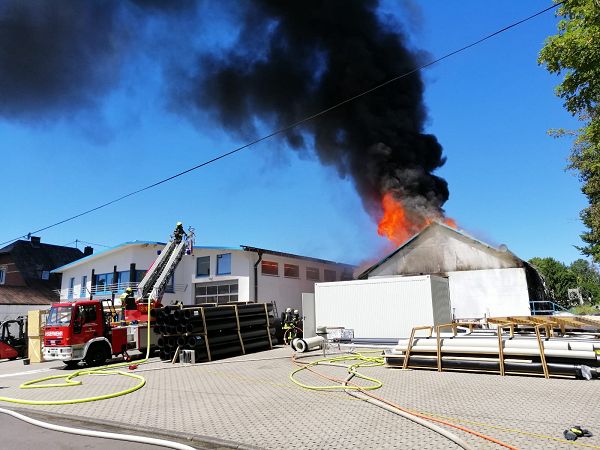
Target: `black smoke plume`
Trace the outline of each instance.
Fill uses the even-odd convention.
[[[241,22],[238,40],[231,50],[204,55],[198,59],[198,67],[184,82],[176,84],[185,112],[191,107],[210,112],[227,129],[246,137],[254,132],[257,121],[280,127],[344,100],[418,66],[420,62],[419,54],[408,49],[403,34],[397,29],[391,29],[377,14],[378,1],[318,0],[289,1],[269,0],[247,1],[240,15]],[[382,194],[390,191],[413,214],[422,217],[440,217],[443,213],[442,206],[448,198],[447,182],[432,173],[445,163],[442,148],[433,135],[423,133],[426,112],[423,102],[423,83],[419,74],[415,73],[326,114],[285,135],[287,144],[297,150],[314,144],[320,162],[336,167],[340,175],[351,177],[367,211],[378,216]]]
[[[127,37],[123,30],[118,26],[120,9],[117,1],[19,0],[5,0],[0,3],[0,115],[13,119],[35,119],[45,115],[58,114],[96,105],[98,96],[115,82]]]
[[[0,5],[0,116],[13,120],[34,121],[41,119],[48,121],[83,110],[97,107],[105,94],[119,85],[122,70],[139,39],[142,39],[144,26],[151,18],[172,17],[194,11],[197,7],[195,0],[19,0],[1,0]]]

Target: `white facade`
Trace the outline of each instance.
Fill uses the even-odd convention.
[[[525,270],[521,268],[509,268],[505,269],[497,269],[455,272],[448,272],[451,299],[454,316],[458,318],[472,318],[493,317],[515,315],[530,315],[529,298]]]
[[[228,248],[194,247],[193,255],[184,255],[174,274],[174,292],[165,292],[163,299],[163,305],[178,300],[186,304],[241,301],[275,302],[279,313],[288,308],[301,309],[301,293],[314,291],[314,283],[326,279],[339,280],[351,272],[351,266],[318,259],[247,247]],[[91,292],[95,298],[110,298],[114,290],[116,298],[127,285],[123,282],[114,282],[114,273],[124,273],[123,280],[131,281],[131,265],[135,263],[135,271],[146,271],[164,247],[162,243],[133,241],[79,260],[55,270],[62,274],[61,300],[89,298]],[[110,289],[99,288],[97,276],[109,274]],[[92,286],[92,269],[96,284]],[[261,261],[255,266],[259,260],[259,251],[262,255]],[[139,273],[136,282],[142,281]]]
[[[315,288],[315,326],[340,327],[354,330],[354,338],[393,338],[408,337],[413,327],[420,326],[431,326],[452,322],[450,306],[448,279],[427,275],[411,277],[385,277],[362,280],[331,283],[318,283]]]

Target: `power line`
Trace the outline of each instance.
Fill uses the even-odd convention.
[[[74,243],[77,248],[77,244],[80,243],[97,246],[108,248],[112,247],[111,246],[103,244],[98,243],[94,243],[86,241],[79,239],[76,238],[76,239],[68,243],[63,245],[64,246],[68,246]]]
[[[431,66],[481,43],[489,39],[562,5],[566,1],[561,1],[550,6],[525,18],[513,23],[482,38],[453,51],[375,86],[352,97],[346,99],[325,109],[283,127],[223,154],[156,182],[131,192],[92,208],[47,226],[1,243],[0,246],[48,229],[52,228],[103,208],[172,180],[234,154],[263,141],[267,140],[276,135],[284,133],[305,123],[313,120],[355,100],[369,94],[374,91]]]

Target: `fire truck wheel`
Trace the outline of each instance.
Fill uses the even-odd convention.
[[[96,343],[89,348],[87,353],[85,359],[86,364],[91,367],[101,365],[105,363],[109,356],[109,352],[107,347],[105,345]]]

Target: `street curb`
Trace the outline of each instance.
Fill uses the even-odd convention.
[[[44,411],[35,411],[23,408],[10,408],[14,411],[27,416],[36,416],[40,420],[47,421],[54,424],[53,419],[71,422],[71,424],[61,424],[67,426],[78,427],[72,422],[78,422],[82,424],[92,424],[105,429],[102,431],[108,431],[139,435],[146,433],[154,437],[159,437],[172,439],[184,443],[200,445],[199,450],[233,449],[242,450],[264,450],[264,448],[209,436],[195,434],[191,433],[177,432],[150,427],[137,426],[133,428],[126,427],[121,423],[109,420],[102,420],[80,416],[75,416],[67,414]]]

